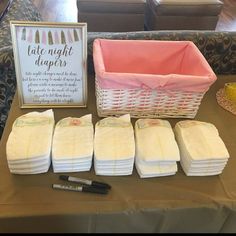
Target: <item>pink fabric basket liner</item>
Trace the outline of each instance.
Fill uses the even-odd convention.
[[[96,39],[93,45],[93,55],[95,72],[100,87],[104,89],[130,89],[141,88],[154,89],[177,90],[199,92],[206,92],[209,88],[211,84],[213,84],[217,77],[204,57],[192,41],[169,41],[147,40],[118,40]]]

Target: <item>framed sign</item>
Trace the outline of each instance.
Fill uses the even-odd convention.
[[[87,102],[87,23],[56,23],[12,21],[10,22],[17,82],[20,106],[22,108],[45,107],[85,107]]]

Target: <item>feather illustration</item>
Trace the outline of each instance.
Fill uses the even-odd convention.
[[[59,39],[58,32],[56,30],[54,33],[54,38],[55,44],[59,44]]]
[[[61,32],[61,44],[66,44],[66,40],[65,35],[63,29]]]
[[[21,40],[26,40],[26,28],[23,28],[21,38]]]
[[[51,31],[49,31],[48,34],[48,43],[49,45],[53,45],[53,40]]]
[[[35,43],[38,44],[40,43],[40,37],[38,29],[35,34]]]
[[[74,28],[73,32],[74,36],[74,41],[79,41],[79,38],[76,30]]]
[[[46,34],[46,32],[44,30],[42,33],[42,43],[45,44],[47,43]]]
[[[31,43],[32,43],[33,37],[32,29],[30,29],[27,39],[28,42]]]
[[[67,32],[67,37],[70,44],[71,42],[72,44],[73,40],[69,29]]]

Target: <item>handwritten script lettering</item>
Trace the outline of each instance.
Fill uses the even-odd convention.
[[[73,55],[73,50],[72,46],[69,47],[66,43],[62,49],[56,47],[47,49],[43,48],[39,45],[35,46],[29,45],[27,51],[27,55],[29,56],[33,56],[31,55],[37,56],[37,59],[35,61],[35,65],[40,66],[46,66],[47,71],[51,71],[49,70],[53,67],[66,67],[67,63],[67,62],[66,58],[72,55]]]
[[[23,78],[23,82],[27,85],[27,90],[33,97],[33,102],[38,103],[45,103],[54,102],[53,98],[56,98],[56,102],[64,103],[68,103],[73,102],[72,95],[78,93],[80,88],[76,86],[80,81],[78,77],[77,73],[71,72],[69,73],[64,71],[60,73],[36,72],[35,73],[27,72]]]

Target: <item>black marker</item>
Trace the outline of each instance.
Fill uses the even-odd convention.
[[[96,181],[88,180],[75,177],[68,176],[64,175],[60,175],[60,177],[59,177],[61,180],[65,180],[70,182],[74,182],[87,185],[99,188],[110,189],[111,189],[111,186],[109,184]]]
[[[108,192],[108,190],[103,188],[96,188],[89,186],[80,186],[64,185],[58,184],[54,184],[51,186],[55,189],[65,190],[81,192],[97,193],[100,194],[107,194]]]

